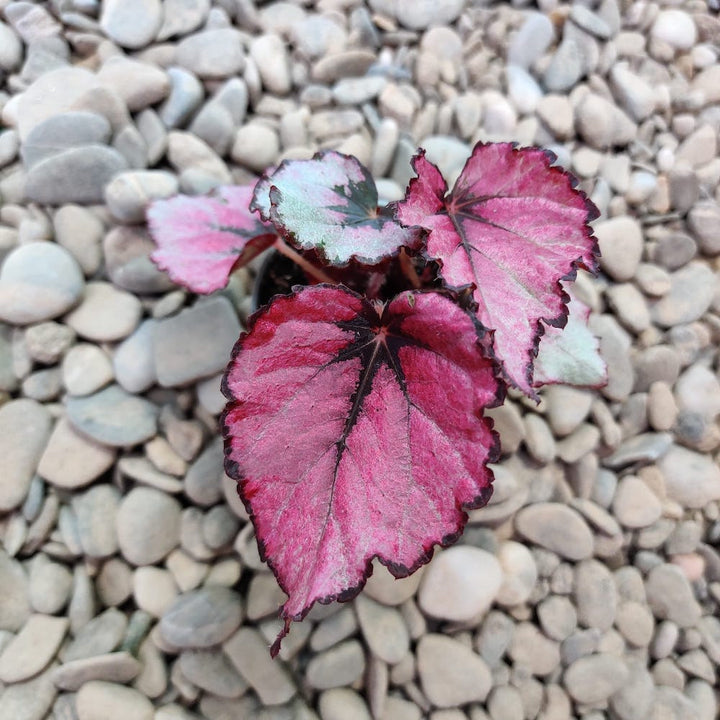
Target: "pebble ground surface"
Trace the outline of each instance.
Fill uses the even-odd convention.
[[[720,656],[720,384],[717,371],[720,330],[720,23],[717,0],[516,0],[330,0],[254,3],[249,0],[0,0],[0,542],[0,720],[369,720],[712,720],[717,717]],[[538,406],[512,395],[493,415],[504,442],[492,502],[472,515],[463,539],[409,579],[396,582],[380,567],[356,601],[317,608],[287,637],[279,661],[268,659],[282,595],[257,554],[251,526],[224,471],[216,424],[223,405],[218,381],[249,308],[250,270],[236,276],[227,290],[200,300],[177,288],[151,264],[143,211],[151,199],[245,182],[280,158],[306,158],[321,147],[355,154],[373,170],[384,199],[398,199],[410,177],[409,159],[418,145],[453,178],[478,138],[549,146],[603,212],[594,225],[603,255],[599,279],[579,278],[578,293],[593,309],[591,323],[609,367],[609,385],[600,391],[547,387]]]

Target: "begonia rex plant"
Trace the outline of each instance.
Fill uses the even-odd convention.
[[[234,349],[221,387],[229,402],[222,418],[227,474],[234,478],[253,524],[260,550],[288,598],[281,610],[284,625],[270,652],[276,655],[292,621],[301,620],[315,603],[351,599],[363,588],[375,557],[396,577],[407,576],[430,560],[435,545],[447,546],[459,537],[467,520],[466,511],[487,504],[492,492],[491,463],[498,458],[498,437],[483,410],[501,404],[510,386],[535,399],[539,385],[562,382],[594,387],[604,383],[605,367],[586,323],[589,309],[568,294],[577,269],[596,270],[597,245],[588,224],[598,211],[547,151],[504,143],[477,145],[450,192],[439,170],[419,151],[412,161],[415,174],[402,201],[381,207],[371,174],[355,158],[327,150],[309,160],[287,161],[266,172],[254,187],[224,187],[205,197],[178,197],[153,203],[147,214],[157,247],[152,257],[177,282],[200,294],[224,287],[233,271],[270,247],[295,261],[304,281],[253,313]]]

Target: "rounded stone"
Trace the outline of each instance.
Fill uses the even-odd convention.
[[[0,631],[18,632],[31,614],[31,609],[28,596],[28,578],[21,564],[8,556],[4,549],[0,548]]]
[[[105,188],[105,198],[111,214],[120,221],[126,223],[138,223],[144,221],[147,206],[154,200],[170,197],[178,192],[178,182],[176,177],[167,171],[159,170],[131,170],[115,176]]]
[[[226,78],[241,73],[245,66],[245,57],[243,51],[243,38],[241,33],[233,28],[219,28],[206,30],[183,38],[177,45],[175,59],[179,65],[191,71],[201,78]]]
[[[649,717],[652,704],[655,693],[655,687],[652,676],[646,668],[645,662],[641,660],[629,659],[628,663],[629,676],[621,688],[610,697],[610,705],[613,712],[613,716],[617,716],[618,720],[634,720]]]
[[[96,578],[96,587],[99,599],[105,607],[112,607],[121,605],[132,595],[133,572],[129,565],[119,558],[111,558],[103,564]]]
[[[697,37],[697,29],[691,15],[679,9],[666,9],[659,12],[652,26],[650,33],[653,38],[662,41],[679,50],[689,50],[695,44]]]
[[[603,150],[616,146],[624,146],[634,140],[637,134],[637,126],[625,112],[610,101],[599,95],[588,93],[577,105],[575,111],[575,124],[578,135],[593,148]]]
[[[395,578],[386,567],[376,559],[373,563],[373,572],[363,590],[364,594],[383,605],[392,606],[400,605],[410,598],[414,596],[425,571],[424,565],[411,575],[403,578]]]
[[[656,618],[663,620],[670,620],[682,628],[691,627],[697,622],[701,615],[701,608],[695,599],[692,587],[681,570],[673,564],[663,563],[651,568],[645,583],[648,603]]]
[[[154,39],[162,21],[163,10],[160,0],[105,0],[102,4],[102,13],[100,19],[100,26],[107,35],[120,46],[130,49],[138,49],[147,45]]]
[[[176,36],[183,36],[193,31],[203,24],[207,18],[210,8],[210,0],[164,0],[164,16],[163,23],[157,35],[157,40],[164,40]]]
[[[486,703],[491,720],[523,720],[525,717],[525,711],[523,705],[523,697],[518,689],[510,685],[504,685],[493,688]]]
[[[451,25],[458,17],[462,11],[466,0],[445,0],[441,3],[430,0],[398,0],[394,5],[397,19],[404,26],[413,30],[421,30],[438,25]]]
[[[495,599],[498,604],[508,606],[520,605],[528,600],[535,586],[538,575],[536,564],[532,553],[522,544],[512,541],[507,541],[501,545],[497,556],[503,575],[503,581]]]
[[[537,605],[537,615],[543,632],[551,639],[561,642],[571,635],[577,627],[577,611],[569,599],[561,595],[550,595]]]
[[[97,73],[97,77],[103,84],[112,88],[125,103],[131,112],[137,112],[164,99],[169,92],[170,82],[165,72],[161,69],[152,64],[131,59],[121,55],[115,55],[108,58]]]
[[[360,594],[355,602],[355,609],[363,635],[372,653],[377,657],[391,665],[398,663],[408,652],[410,644],[410,639],[407,627],[399,611],[393,608],[387,608]]]
[[[492,686],[492,679],[490,671],[482,658],[465,645],[449,637],[437,634],[423,635],[417,645],[417,667],[423,691],[430,702],[438,708],[448,708],[472,702],[483,702]]]
[[[714,201],[705,200],[695,204],[688,214],[687,223],[696,240],[701,251],[706,254],[714,256],[720,254],[720,237],[716,230],[720,223],[720,204]]]
[[[24,501],[51,431],[51,417],[46,408],[32,399],[17,399],[0,406],[0,513],[14,509]]]
[[[272,34],[265,34],[252,41],[250,48],[250,53],[258,68],[264,86],[271,93],[277,95],[285,95],[290,91],[292,84],[290,61],[287,51],[286,45],[278,35]]]
[[[615,617],[617,605],[617,592],[615,583],[612,575],[605,565],[593,559],[588,559],[579,563],[575,570],[574,595],[578,619],[581,625],[591,628],[596,628],[604,632],[612,627]]]
[[[647,527],[659,519],[662,513],[662,506],[660,500],[644,482],[635,476],[629,475],[621,479],[617,488],[612,507],[615,517],[624,527],[634,529]]]
[[[53,673],[53,680],[58,688],[69,691],[76,691],[89,681],[103,681],[117,683],[128,683],[138,675],[142,667],[139,661],[127,651],[119,651],[66,662],[60,667],[55,669]]]
[[[142,305],[134,295],[118,289],[108,282],[95,281],[87,284],[85,296],[81,304],[66,317],[66,323],[82,337],[98,342],[111,342],[124,339],[132,333],[139,323],[142,312]]]
[[[716,720],[718,712],[718,700],[712,684],[706,681],[698,679],[693,679],[687,685],[685,689],[685,693],[694,703],[698,711],[698,720]]]
[[[170,291],[175,287],[165,272],[160,270],[152,261],[150,255],[155,250],[156,245],[145,228],[121,226],[113,228],[105,237],[103,243],[107,275],[115,285],[137,295],[153,294]],[[138,208],[140,216],[144,218],[144,209],[146,201],[140,201]]]
[[[114,608],[111,608],[92,618],[79,629],[75,631],[75,636],[70,643],[63,648],[60,655],[63,662],[67,662],[109,653],[118,648],[126,634],[128,627],[128,620],[124,613]]]
[[[222,493],[220,481],[224,475],[223,466],[224,455],[221,439],[217,438],[209,444],[192,464],[184,477],[184,492],[196,504],[204,507],[213,505],[220,500]],[[233,482],[233,491],[235,492],[237,485]]]
[[[256,172],[263,172],[267,167],[276,162],[279,149],[279,142],[277,134],[273,129],[259,122],[253,122],[242,126],[237,132],[230,153],[233,160]]]
[[[366,665],[365,655],[361,644],[356,640],[349,640],[318,654],[309,661],[305,675],[310,686],[319,690],[324,690],[353,684],[364,674]]]
[[[420,608],[429,615],[437,618],[456,621],[466,621],[476,618],[488,609],[497,595],[502,583],[503,577],[501,567],[497,559],[490,553],[479,548],[463,545],[452,547],[437,555],[426,569],[419,588],[418,601]]]
[[[266,638],[257,630],[251,627],[243,626],[223,644],[223,650],[239,673],[249,683],[264,705],[280,705],[289,701],[297,692],[293,677],[283,663],[274,661],[270,656]]]
[[[550,385],[545,388],[544,395],[547,405],[547,414],[549,425],[556,436],[567,436],[577,429],[589,414],[593,400],[593,395],[585,390],[563,385]]]
[[[78,109],[78,105],[87,94],[100,86],[95,74],[86,69],[75,66],[62,66],[43,73],[19,96],[17,106],[17,126],[21,140],[25,140],[33,128],[48,118],[74,109]],[[62,92],[57,91],[62,87]]]
[[[200,106],[204,96],[203,86],[194,74],[178,67],[170,67],[166,73],[170,82],[170,92],[168,97],[161,105],[158,110],[159,119],[157,123],[148,123],[150,132],[157,136],[157,158],[164,156],[167,145],[166,129],[183,126]]]
[[[585,704],[590,704],[602,702],[619,690],[623,685],[628,677],[628,670],[621,658],[607,653],[599,653],[580,658],[571,664],[567,669],[564,676],[564,683],[570,695],[578,702]]]
[[[40,561],[46,557],[41,555],[36,557],[31,569],[29,590],[31,605],[36,612],[51,615],[55,614],[62,610],[68,602],[72,588],[72,575],[66,566],[54,562]]]
[[[219,644],[231,636],[240,625],[242,618],[241,596],[228,588],[220,586],[210,586],[179,595],[160,620],[160,633],[165,641],[178,648],[204,648]]]
[[[632,279],[636,272],[641,258],[644,244],[642,230],[637,220],[628,216],[618,216],[607,220],[599,222],[595,225],[595,232],[601,252],[600,263],[601,269],[610,275],[615,281],[626,281]]]
[[[74,428],[98,443],[115,447],[131,446],[145,441],[156,435],[158,409],[154,404],[140,397],[131,395],[115,384],[90,396],[78,397],[70,397],[67,402],[67,417]]]
[[[130,717],[134,720],[153,720],[154,714],[154,708],[149,699],[135,689],[104,681],[94,680],[84,684],[76,695],[76,705],[78,720],[126,720]]]
[[[31,242],[16,248],[7,256],[0,271],[0,319],[11,324],[21,325],[45,321],[57,317],[72,308],[82,296],[84,285],[83,274],[77,262],[69,252],[57,244],[49,242]]]
[[[179,659],[179,665],[183,676],[198,687],[214,695],[224,698],[237,698],[247,690],[248,684],[238,673],[226,655],[217,649],[209,650],[187,650],[182,652]]]
[[[13,30],[13,29],[4,23],[0,22],[0,68],[7,72],[14,70],[21,64],[23,56],[23,44],[19,37]]]
[[[150,565],[162,559],[180,543],[181,506],[177,500],[154,488],[136,487],[122,499],[117,517],[117,531],[120,550],[125,559],[138,566]]]
[[[54,365],[73,344],[75,337],[74,331],[66,326],[52,321],[33,325],[27,328],[25,334],[25,342],[29,355],[39,363],[47,365]]]
[[[151,319],[142,322],[133,334],[116,347],[113,357],[113,368],[116,379],[120,386],[129,393],[141,393],[150,388],[157,380],[154,361],[153,344],[153,332],[156,321]]]
[[[183,385],[221,372],[225,367],[241,329],[236,310],[227,298],[219,296],[201,301],[172,317],[159,320],[153,327],[153,340],[154,362],[159,384],[164,387]]]
[[[73,495],[72,507],[76,516],[79,538],[81,546],[86,555],[92,558],[98,558],[111,556],[117,551],[118,545],[116,526],[116,519],[120,498],[117,488],[108,484],[98,484],[84,492]]]
[[[663,328],[689,323],[701,318],[711,305],[716,292],[717,276],[705,262],[694,261],[671,274],[671,286],[669,292],[656,302],[651,310],[651,314],[656,324]]]
[[[73,147],[89,145],[104,145],[109,143],[112,133],[112,129],[107,118],[98,113],[85,111],[67,111],[60,114],[54,115],[44,120],[32,129],[22,145],[21,155],[26,168],[30,168],[40,161],[66,149]]]
[[[560,664],[561,659],[559,643],[548,638],[534,625],[529,622],[523,622],[516,625],[508,653],[513,662],[523,667],[532,674],[543,677],[552,674]]]
[[[100,242],[104,230],[103,223],[89,209],[73,204],[58,208],[53,217],[53,226],[58,244],[70,252],[80,265],[85,276],[93,276],[97,271],[101,262],[101,253]]]
[[[349,688],[334,688],[324,691],[318,698],[318,708],[322,720],[371,720],[370,712],[363,698],[355,691]]]
[[[62,376],[65,387],[71,395],[80,396],[86,395],[96,392],[113,380],[113,371],[111,362],[109,357],[100,347],[86,343],[79,343],[69,350],[63,359],[62,366]]]
[[[25,188],[26,199],[44,204],[55,205],[74,202],[83,204],[98,203],[103,202],[103,189],[115,174],[127,169],[127,161],[119,152],[112,148],[100,145],[83,145],[69,148],[45,158],[33,165],[28,172]]]
[[[588,558],[593,554],[593,536],[588,526],[579,513],[572,509],[559,503],[540,503],[522,508],[515,517],[515,527],[519,534],[534,543],[554,552],[567,559],[576,561]]]
[[[653,637],[655,626],[652,614],[645,604],[629,600],[619,605],[615,622],[618,629],[625,639],[633,646],[643,648],[649,645]]]
[[[682,447],[673,445],[658,462],[665,481],[665,486],[668,498],[689,509],[701,509],[713,501],[720,499],[720,469],[710,456],[689,450]]]
[[[68,618],[58,618],[37,614],[31,616],[20,631],[5,647],[0,656],[0,680],[5,683],[15,683],[26,680],[40,672],[49,664],[57,651],[67,631],[68,625]]]
[[[137,606],[154,617],[161,617],[166,610],[171,606],[178,594],[178,590],[171,573],[167,570],[152,566],[138,567],[133,576],[133,593]]]

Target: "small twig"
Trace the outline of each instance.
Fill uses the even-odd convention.
[[[399,254],[400,265],[403,272],[411,284],[413,288],[418,289],[422,288],[422,282],[418,274],[410,256],[407,252],[405,248],[401,248]]]
[[[332,284],[338,284],[335,280],[314,265],[284,242],[279,236],[272,245],[277,251],[291,260],[309,275],[313,277],[320,282]]]

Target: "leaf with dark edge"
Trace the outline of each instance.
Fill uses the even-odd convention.
[[[397,218],[405,225],[428,229],[427,256],[439,260],[441,278],[452,288],[472,287],[479,321],[494,332],[494,351],[511,383],[533,398],[533,362],[544,327],[541,322],[562,328],[567,318],[567,297],[562,291],[560,280],[573,278],[578,267],[596,270],[597,243],[587,223],[599,215],[597,209],[575,185],[574,179],[562,169],[551,165],[555,157],[538,148],[518,148],[509,143],[486,144],[478,143],[450,194],[438,169],[426,159],[423,150],[412,161],[418,177],[411,180],[405,199],[397,205]]]
[[[251,207],[259,211],[264,220],[272,221],[280,233],[300,247],[307,250],[316,249],[330,264],[343,266],[353,258],[371,266],[396,253],[401,246],[413,247],[417,245],[418,232],[403,227],[396,221],[390,209],[377,209],[378,193],[370,173],[356,158],[333,151],[325,151],[316,154],[312,159],[283,161],[277,169],[267,174],[258,182]]]
[[[566,326],[561,329],[549,327],[541,339],[534,367],[534,386],[539,387],[546,384],[557,384],[562,383],[582,387],[598,388],[607,384],[607,367],[599,352],[599,341],[588,328],[590,308],[575,297],[570,289],[566,287],[570,298],[568,320]]]
[[[254,186],[227,186],[218,188],[212,196],[189,196],[179,195],[172,198],[153,202],[146,213],[150,231],[158,247],[151,255],[151,259],[177,283],[196,293],[210,293],[225,286],[233,269],[247,263],[273,243],[276,237],[275,229],[248,208],[253,195]]]
[[[377,556],[397,578],[408,575],[430,559],[435,544],[448,545],[459,536],[467,519],[466,510],[484,505],[491,495],[492,472],[485,465],[497,458],[498,442],[490,420],[482,417],[483,409],[502,402],[504,386],[496,379],[495,364],[484,355],[477,339],[474,319],[442,293],[404,292],[381,309],[344,287],[321,285],[296,289],[292,296],[277,296],[270,305],[250,318],[250,331],[239,339],[223,382],[223,391],[230,401],[223,417],[227,474],[239,481],[239,491],[254,524],[260,549],[288,598],[281,611],[286,625],[271,649],[275,655],[291,621],[302,619],[314,603],[350,599],[360,591],[371,572],[371,560]]]

